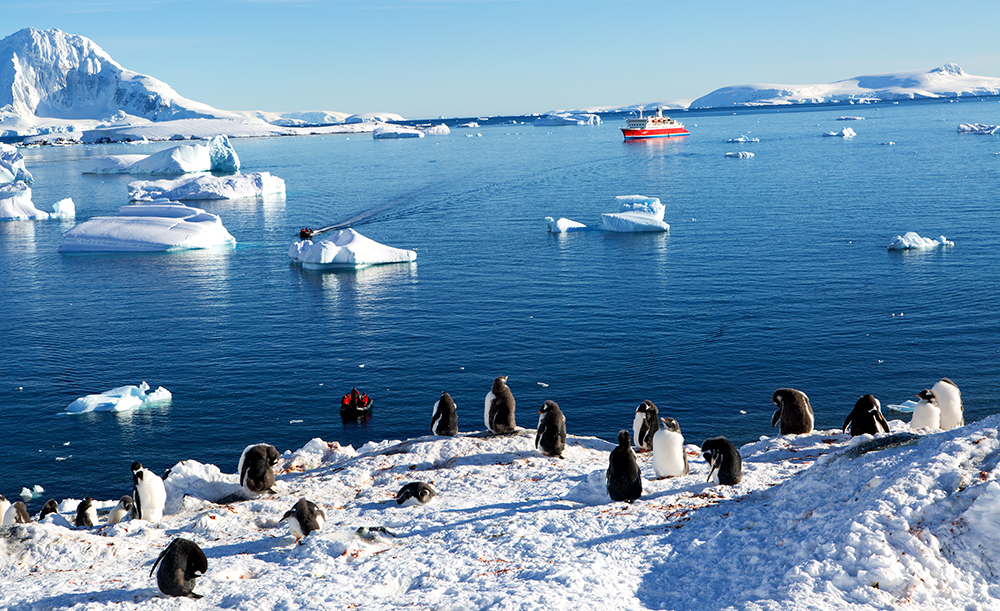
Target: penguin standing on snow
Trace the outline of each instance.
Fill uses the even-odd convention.
[[[929,389],[925,389],[914,395],[920,399],[914,407],[910,424],[910,429],[919,428],[940,428],[941,422],[941,411],[939,407],[935,393]]]
[[[287,520],[290,534],[294,536],[297,542],[312,532],[321,530],[325,524],[325,513],[321,510],[312,502],[303,497],[299,499],[291,509],[284,514],[281,520]]]
[[[867,394],[858,399],[852,411],[844,421],[843,432],[847,432],[848,425],[851,424],[851,437],[866,434],[874,435],[880,433],[889,433],[889,427],[887,422],[880,410],[880,403],[872,394]]]
[[[955,383],[947,378],[941,378],[931,389],[937,399],[938,406],[940,410],[940,429],[945,430],[950,430],[964,425],[964,410],[961,398],[961,392]]]
[[[562,454],[566,446],[566,433],[565,418],[558,405],[554,401],[546,400],[538,412],[539,420],[535,440],[536,449],[549,456],[563,458]]]
[[[652,463],[654,471],[659,478],[682,476],[689,474],[689,467],[686,454],[684,450],[684,439],[677,421],[672,418],[659,418],[662,426],[653,436],[652,445],[653,456]]]
[[[2,495],[0,495],[0,525],[4,525],[4,519],[7,511],[12,504]]]
[[[17,501],[9,506],[3,517],[2,525],[23,524],[30,523],[31,520],[24,502],[21,501]]]
[[[258,495],[267,492],[274,493],[273,487],[275,482],[273,468],[278,462],[280,455],[274,446],[267,444],[257,444],[246,447],[240,457],[238,468],[240,476],[240,483],[246,492],[252,495]]]
[[[706,481],[713,481],[718,484],[732,486],[738,484],[742,479],[742,460],[738,450],[727,438],[721,436],[708,439],[702,445],[701,449],[704,457],[710,468],[710,472]]]
[[[88,527],[95,526],[98,522],[96,509],[93,505],[91,497],[87,497],[77,505],[76,517],[74,524],[77,527]]]
[[[118,504],[108,515],[108,524],[117,524],[131,511],[133,504],[132,497],[125,495],[120,500]]]
[[[412,482],[403,486],[397,493],[395,498],[398,505],[404,506],[417,505],[424,505],[430,502],[437,494],[436,490],[429,484],[422,482]]]
[[[454,436],[458,433],[456,406],[451,396],[446,392],[442,392],[440,399],[434,405],[432,416],[431,430],[433,434],[443,436]]]
[[[197,544],[192,541],[182,538],[176,538],[159,555],[150,572],[151,577],[156,570],[157,584],[161,592],[167,596],[188,597],[196,599],[203,597],[193,592],[195,585],[195,580],[205,574],[208,568],[207,557]]]
[[[633,426],[634,441],[640,452],[648,451],[652,449],[652,440],[659,427],[658,409],[651,401],[647,399],[637,407],[634,419]]]
[[[631,444],[629,432],[621,429],[618,436],[618,446],[611,451],[609,458],[609,465],[606,476],[607,491],[612,501],[621,501],[632,503],[641,496],[642,492],[641,474]]]
[[[133,493],[132,518],[141,519],[154,523],[159,522],[162,517],[166,498],[165,488],[162,479],[147,469],[140,462],[134,462],[131,468],[133,476]]]
[[[495,434],[507,434],[512,433],[516,430],[515,415],[515,399],[506,384],[507,376],[498,376],[493,382],[491,390],[486,396],[484,417],[487,428]]]
[[[772,402],[777,408],[772,417],[772,428],[780,421],[779,431],[781,435],[812,433],[814,424],[814,415],[807,396],[799,390],[788,388],[782,388],[775,391],[772,395]]]

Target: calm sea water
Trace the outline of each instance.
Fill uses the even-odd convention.
[[[885,404],[901,402],[946,375],[961,387],[969,422],[1000,410],[1000,281],[1000,137],[956,134],[959,122],[1000,123],[1000,102],[990,101],[860,106],[798,111],[679,113],[693,135],[679,140],[624,144],[616,120],[592,127],[494,126],[417,140],[375,141],[368,135],[234,140],[246,171],[270,171],[288,183],[284,199],[198,203],[221,218],[239,243],[235,249],[166,254],[62,255],[56,251],[69,222],[0,222],[0,427],[0,492],[10,498],[36,483],[47,489],[31,510],[48,498],[115,498],[130,491],[129,464],[137,459],[158,473],[182,459],[196,459],[235,473],[239,454],[248,443],[267,442],[293,451],[313,437],[353,444],[427,434],[432,404],[445,389],[457,400],[460,430],[482,430],[483,399],[496,375],[509,374],[520,426],[534,427],[541,402],[552,398],[564,409],[570,433],[610,439],[630,425],[636,404],[648,398],[679,422],[690,444],[721,433],[741,444],[772,433],[770,393],[787,385],[809,394],[820,428],[838,428],[860,394],[872,392]],[[32,198],[43,210],[62,197],[73,197],[80,219],[113,213],[126,202],[129,177],[81,175],[92,156],[157,151],[165,144],[23,149],[36,181]],[[303,272],[285,254],[301,226],[321,226],[350,219],[364,236],[418,252],[417,264],[335,273]],[[670,234],[548,234],[542,217],[559,215],[595,225],[601,212],[615,211],[614,195],[639,193],[663,200]],[[172,404],[124,413],[63,414],[75,397],[145,380],[174,393]],[[917,253],[887,253],[889,239],[905,231],[955,240],[954,248]],[[338,411],[338,398],[354,386],[372,395],[376,407],[367,422],[344,421]],[[859,134],[853,140],[820,136],[849,126]],[[724,157],[736,149],[757,153],[751,160]],[[760,143],[727,144],[744,133]],[[844,114],[865,116],[864,121],[836,122]]]

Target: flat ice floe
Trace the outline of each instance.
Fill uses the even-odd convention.
[[[602,228],[607,231],[622,232],[650,232],[669,231],[670,225],[663,221],[665,209],[658,198],[638,195],[615,196],[619,204],[619,212],[601,214]]]
[[[234,246],[236,241],[223,226],[220,218],[203,210],[167,200],[158,200],[153,202],[122,206],[115,217],[95,217],[77,225],[65,233],[58,251],[67,253],[82,252],[149,252],[207,248],[217,246]]]
[[[241,168],[238,156],[225,135],[212,137],[207,144],[181,145],[163,150],[150,155],[124,155],[101,157],[95,159],[90,169],[83,173],[87,174],[127,173],[132,174],[178,174],[215,171],[220,172],[236,172]]]
[[[954,242],[946,239],[944,235],[936,239],[926,238],[922,237],[915,232],[907,232],[903,235],[894,236],[887,247],[888,250],[930,249],[930,248],[954,246]]]
[[[823,136],[828,137],[836,137],[851,138],[856,136],[856,132],[850,127],[845,127],[839,132],[834,131],[823,133]]]
[[[271,175],[267,171],[254,173],[217,176],[206,174],[172,180],[168,179],[153,181],[136,181],[129,184],[129,198],[133,201],[151,201],[159,199],[180,200],[208,200],[254,198],[285,193],[285,184],[282,179]]]
[[[414,138],[424,138],[425,133],[417,129],[404,126],[394,125],[381,125],[373,131],[373,139],[391,139]]]
[[[967,133],[985,135],[991,135],[996,133],[1000,130],[1000,126],[996,125],[973,123],[963,123],[958,126],[957,131],[959,133]]]
[[[154,391],[150,392],[150,387],[144,380],[139,386],[129,385],[118,387],[102,393],[87,395],[71,402],[65,411],[69,413],[102,412],[120,412],[157,403],[164,403],[170,401],[172,397],[171,393],[161,386]]]
[[[537,127],[575,125],[598,125],[602,122],[599,115],[588,113],[551,113],[538,117],[532,124]]]
[[[362,268],[367,266],[394,263],[406,263],[415,261],[417,255],[415,251],[391,247],[367,238],[351,228],[335,231],[329,238],[316,242],[306,240],[292,243],[288,250],[289,257],[301,263],[303,268],[314,270],[345,268]]]

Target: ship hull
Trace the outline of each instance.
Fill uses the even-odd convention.
[[[636,129],[620,128],[623,134],[625,140],[637,140],[661,138],[665,138],[685,136],[691,132],[682,127],[671,127],[673,128],[649,129]]]

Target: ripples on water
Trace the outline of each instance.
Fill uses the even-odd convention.
[[[243,446],[260,440],[293,450],[315,436],[352,444],[427,434],[432,405],[443,389],[456,397],[461,430],[481,430],[482,401],[494,376],[505,373],[518,402],[518,423],[533,428],[540,403],[554,398],[567,414],[569,432],[614,439],[646,397],[680,422],[689,444],[720,433],[742,443],[770,434],[771,392],[782,385],[800,388],[810,396],[820,428],[838,428],[859,395],[872,391],[884,404],[900,402],[945,375],[961,386],[969,421],[996,411],[998,401],[998,165],[999,137],[956,134],[960,122],[1000,123],[1000,103],[990,101],[851,107],[848,114],[864,114],[853,140],[819,137],[844,125],[834,120],[848,109],[781,112],[681,113],[693,134],[684,140],[624,144],[616,121],[582,128],[482,127],[482,138],[467,138],[464,131],[419,140],[377,141],[365,136],[235,140],[245,171],[268,171],[287,180],[285,198],[196,204],[218,214],[239,243],[235,249],[180,253],[64,256],[55,251],[70,222],[0,222],[0,302],[4,347],[0,360],[0,421],[8,433],[0,454],[0,493],[14,497],[22,486],[43,485],[48,496],[114,498],[130,489],[128,464],[137,459],[158,472],[188,457],[234,472]],[[112,214],[126,201],[128,177],[81,175],[90,156],[164,149],[163,144],[25,149],[26,163],[36,178],[32,199],[44,210],[61,197],[73,196],[80,218]],[[285,254],[298,229],[345,222],[377,241],[418,251],[417,264],[332,273],[302,271]],[[672,232],[659,235],[547,234],[543,216],[564,216],[591,224],[615,208],[614,195],[635,193],[661,197]],[[174,392],[172,404],[123,414],[60,414],[75,397],[144,380]],[[921,253],[887,253],[890,237],[910,230],[955,240],[955,248]],[[365,422],[342,421],[337,400],[354,385],[375,397],[374,414]],[[743,133],[762,139],[759,143],[726,144]],[[733,149],[756,152],[753,159],[726,159]]]

